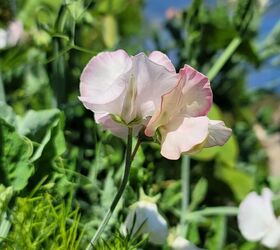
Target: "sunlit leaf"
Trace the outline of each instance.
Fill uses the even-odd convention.
[[[26,138],[19,135],[11,125],[7,124],[4,120],[0,118],[0,173],[0,179],[3,184],[7,186],[12,186],[16,192],[17,191],[22,190],[27,184],[28,180],[32,174],[34,169],[30,161],[30,156],[32,155],[33,149],[31,141]]]

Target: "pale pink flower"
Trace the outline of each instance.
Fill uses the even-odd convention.
[[[161,144],[161,154],[168,159],[178,159],[182,153],[192,153],[204,147],[211,147],[217,145],[222,145],[227,141],[231,134],[231,129],[227,128],[222,121],[211,120],[206,116],[210,109],[212,104],[212,92],[208,78],[191,67],[186,64],[183,69],[180,70],[177,85],[169,92],[163,95],[160,108],[155,112],[147,125],[145,132],[146,136],[155,136],[157,131],[158,139]]]
[[[254,192],[249,193],[246,197],[241,203],[239,208],[238,217],[238,225],[240,230],[242,234],[247,240],[252,241],[260,241],[265,246],[269,248],[273,248],[280,247],[280,217],[276,218],[275,214],[273,210],[272,202],[273,194],[271,190],[267,188],[263,188],[261,196]]]
[[[147,119],[151,116],[160,105],[162,95],[171,90],[175,85],[178,77],[172,64],[168,57],[159,51],[155,51],[147,57],[143,52],[135,56],[130,56],[123,50],[118,50],[114,52],[103,52],[92,58],[85,68],[81,76],[80,89],[80,95],[79,99],[83,102],[84,106],[94,112],[96,122],[102,124],[104,128],[109,129],[117,136],[124,137],[127,133],[127,126],[134,127],[134,132],[137,133],[141,127],[147,123]]]

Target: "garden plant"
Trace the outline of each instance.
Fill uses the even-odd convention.
[[[176,7],[178,1],[142,0],[0,0],[0,249],[35,250],[115,249],[172,250],[253,250],[280,249],[280,120],[279,77],[259,88],[249,88],[250,77],[268,67],[275,71],[279,70],[280,38],[280,22],[276,21],[272,28],[262,33],[265,17],[270,13],[280,12],[279,1],[243,0],[207,1],[199,0],[186,1],[183,8]],[[151,3],[159,10],[167,2],[171,3],[159,21],[147,11]]]

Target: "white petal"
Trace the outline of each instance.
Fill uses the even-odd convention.
[[[155,63],[163,66],[168,70],[172,72],[176,72],[175,68],[171,61],[168,57],[168,56],[163,53],[159,51],[154,51],[149,55],[149,59]]]
[[[273,221],[271,225],[270,225],[268,230],[265,234],[265,235],[261,241],[262,244],[267,247],[272,248],[280,247],[280,223],[279,219],[274,221]]]
[[[159,245],[165,242],[168,235],[168,231],[167,224],[165,220],[159,213],[156,204],[146,201],[140,201],[133,205],[132,209],[129,213],[125,221],[126,232],[131,232],[132,236],[139,234],[149,234],[149,240],[151,243]],[[136,223],[133,225],[134,218]]]
[[[117,99],[123,92],[125,88],[127,77],[124,75],[131,69],[132,63],[131,59],[125,51],[121,50],[118,50],[114,52],[103,52],[92,58],[83,71],[81,78],[80,89],[82,102],[86,98],[87,98],[86,102],[93,104],[105,104],[113,101]]]
[[[275,223],[276,218],[273,211],[272,205],[270,200],[265,197],[260,196],[255,192],[250,192],[242,202],[239,207],[238,220],[238,225],[240,230],[242,234],[247,240],[256,241],[260,240],[265,236],[271,225]]]
[[[220,146],[224,145],[231,135],[232,131],[231,129],[226,127],[223,121],[215,120],[209,120],[209,129],[208,127],[209,133],[207,139],[207,141],[204,147],[210,147],[218,145]]]

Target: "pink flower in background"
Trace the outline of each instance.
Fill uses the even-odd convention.
[[[178,159],[182,153],[192,153],[204,147],[211,147],[217,145],[222,145],[227,141],[231,134],[231,129],[227,128],[222,121],[211,120],[206,116],[210,109],[212,104],[212,93],[208,78],[191,67],[186,64],[183,69],[180,70],[177,85],[169,92],[162,96],[162,100],[160,108],[156,111],[147,125],[145,132],[146,136],[154,136],[158,130],[160,144],[161,146],[161,154],[168,159]]]
[[[271,190],[265,187],[262,191],[261,196],[254,192],[249,193],[246,197],[241,203],[239,208],[238,217],[238,225],[240,230],[242,234],[247,240],[252,241],[260,241],[265,246],[269,248],[273,248],[280,247],[280,217],[276,218],[275,214],[273,210],[272,202],[273,194]]]
[[[171,90],[176,85],[177,77],[174,67],[167,56],[160,52],[156,51],[152,53],[147,57],[143,52],[135,56],[130,56],[123,50],[118,50],[114,52],[103,52],[92,58],[85,68],[81,76],[80,89],[80,95],[79,99],[83,102],[84,106],[94,112],[96,122],[102,124],[104,128],[109,129],[116,135],[122,137],[126,135],[128,126],[134,127],[135,133],[144,125],[147,123],[146,119],[151,116],[160,104],[162,95]]]
[[[19,21],[12,21],[6,30],[2,29],[0,29],[0,49],[3,48],[14,46],[21,40],[24,34],[23,26],[21,22]]]

